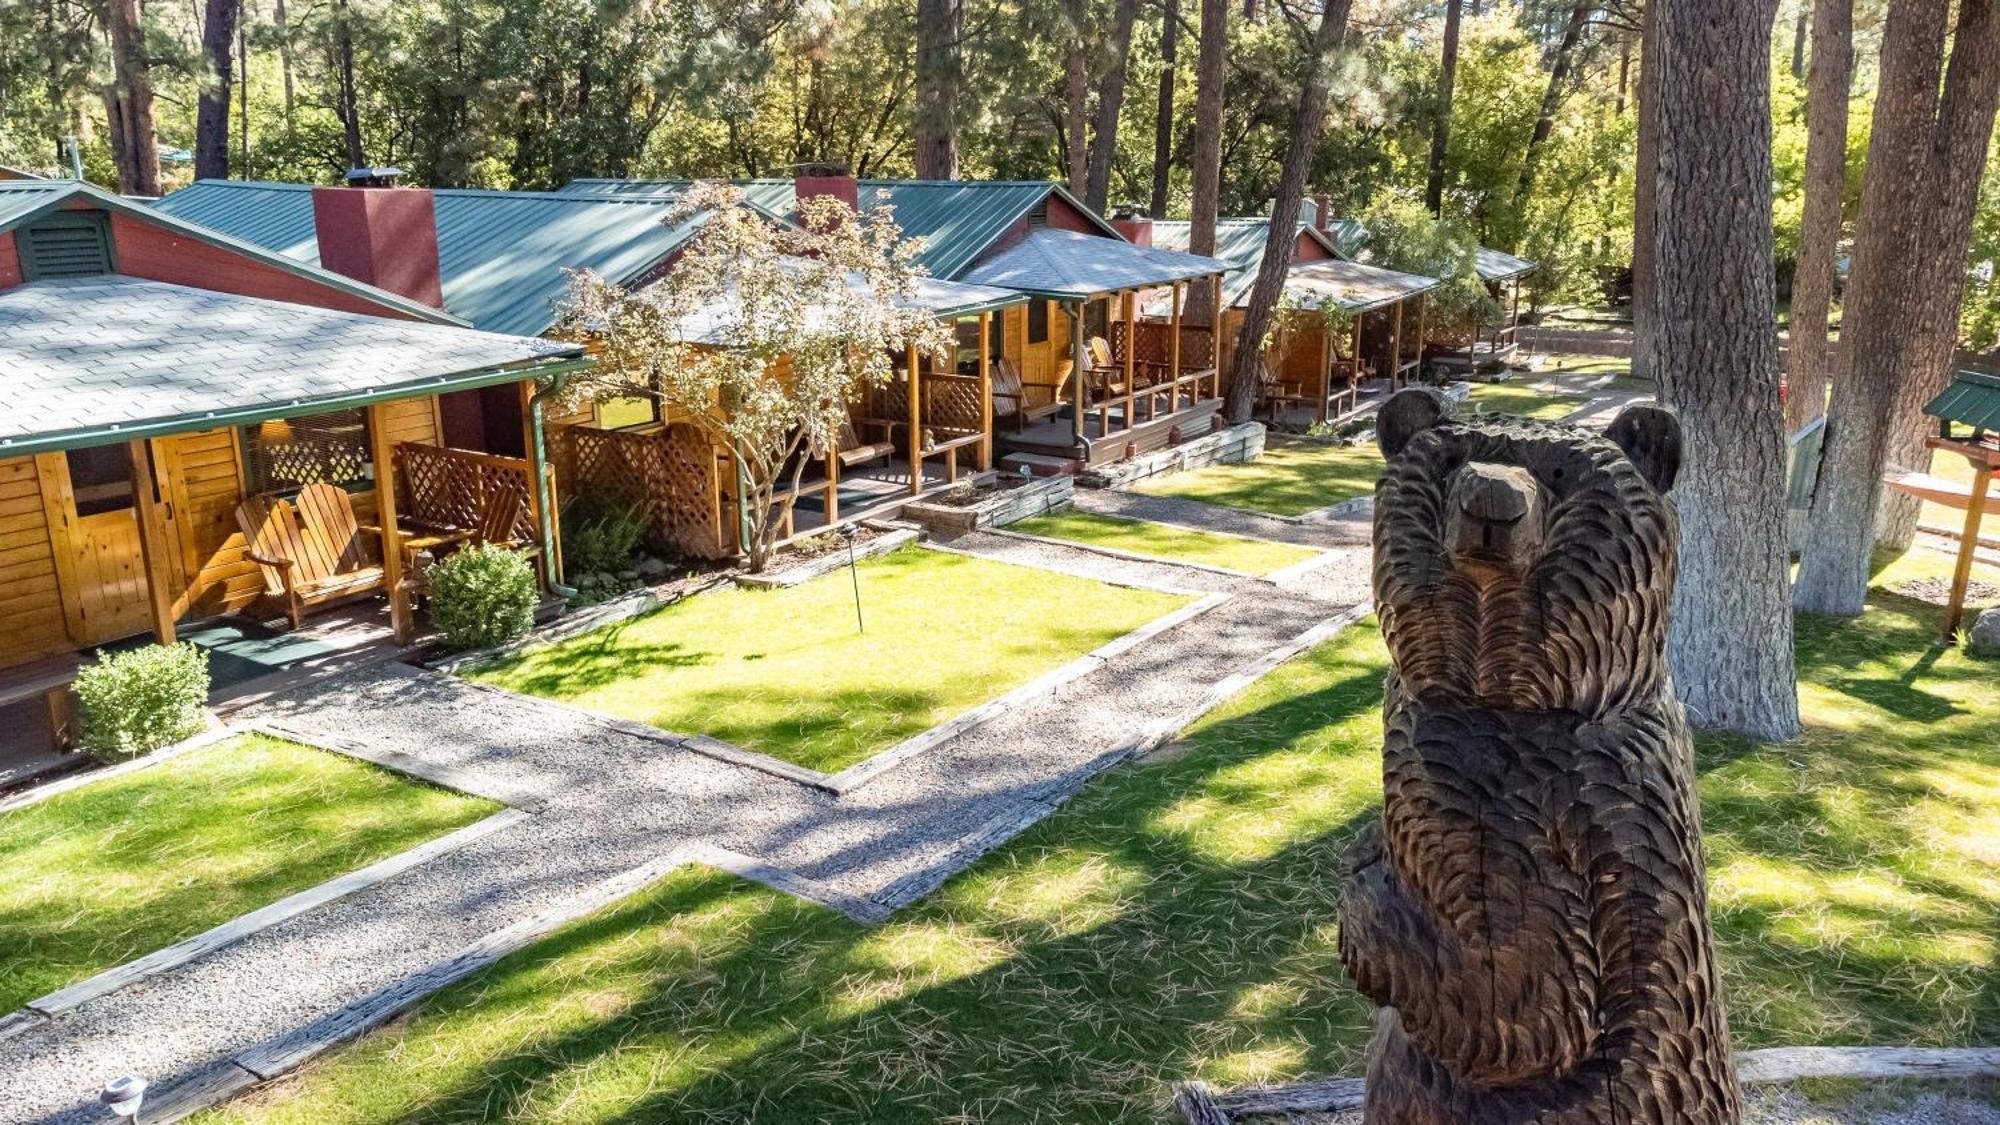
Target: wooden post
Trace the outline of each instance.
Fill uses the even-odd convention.
[[[156,480],[148,441],[141,439],[127,443],[132,463],[136,518],[139,526],[143,564],[148,585],[149,611],[156,640],[164,646],[175,642],[175,617],[172,606],[173,595],[169,549],[157,502]]]
[[[1073,429],[1075,442],[1084,449],[1088,461],[1088,443],[1085,413],[1088,405],[1086,367],[1088,357],[1085,344],[1083,324],[1083,301],[1063,304],[1071,322],[1071,352],[1073,388]]]
[[[837,432],[825,456],[827,481],[823,488],[823,496],[822,500],[826,525],[830,527],[838,522],[839,516],[838,484],[840,479],[839,436]]]
[[[1427,327],[1428,293],[1419,296],[1416,360],[1418,364],[1417,374],[1421,376],[1423,358],[1427,344]]]
[[[377,522],[382,529],[381,548],[383,579],[389,598],[392,630],[398,646],[408,646],[414,640],[414,624],[407,591],[403,586],[402,557],[395,491],[393,448],[388,436],[390,426],[382,403],[367,406],[367,418],[376,484]]]
[[[1212,298],[1211,303],[1211,397],[1220,398],[1222,390],[1222,323],[1224,318],[1223,297],[1223,277],[1220,272],[1211,277]]]
[[[1318,332],[1319,344],[1319,388],[1318,418],[1321,423],[1329,421],[1329,412],[1328,403],[1332,397],[1331,380],[1331,372],[1333,361],[1331,334],[1326,330],[1325,321],[1321,318]]]
[[[908,350],[907,358],[909,463],[911,475],[910,490],[911,495],[920,495],[923,489],[923,430],[921,412],[921,395],[919,377],[919,352],[913,347]]]
[[[1177,281],[1172,285],[1172,303],[1170,311],[1170,395],[1169,414],[1179,411],[1179,388],[1182,375],[1181,361],[1182,305],[1184,294],[1184,283]]]
[[[1392,345],[1390,371],[1390,388],[1392,392],[1398,387],[1402,377],[1403,355],[1402,351],[1403,341],[1403,302],[1398,301],[1395,306],[1392,336]]]
[[[1136,424],[1136,391],[1137,311],[1137,292],[1128,290],[1123,295],[1126,330],[1126,343],[1124,360],[1125,398],[1125,431],[1130,432]]]
[[[993,437],[993,408],[991,388],[990,353],[990,334],[992,315],[989,311],[979,316],[978,355],[979,398],[981,405],[981,438],[978,448],[978,468],[982,471],[992,468]]]
[[[1353,377],[1357,387],[1364,368],[1362,353],[1363,326],[1366,313],[1362,312],[1355,315],[1352,331],[1352,351],[1351,360]],[[1393,378],[1390,386],[1393,391]]]
[[[1974,474],[1970,490],[1970,501],[1965,519],[1961,543],[1955,565],[1944,625],[1944,638],[1948,644],[1955,639],[1960,626],[1986,500],[1993,471],[1989,464],[1973,459]]]

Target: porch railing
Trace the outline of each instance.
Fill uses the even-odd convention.
[[[401,514],[410,521],[430,526],[471,530],[481,528],[489,497],[511,487],[519,500],[510,537],[531,543],[539,539],[534,512],[533,469],[527,460],[406,441],[395,446],[394,464]]]
[[[587,496],[606,505],[632,508],[646,519],[648,546],[690,557],[722,559],[735,551],[730,522],[725,520],[721,469],[715,448],[698,428],[682,421],[652,430],[606,430],[580,424],[551,431],[551,452],[560,483],[572,495]]]

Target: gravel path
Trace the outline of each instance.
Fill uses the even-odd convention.
[[[1360,507],[1333,518],[1303,522],[1171,496],[1155,496],[1119,490],[1078,489],[1074,506],[1085,512],[1147,520],[1189,528],[1232,534],[1315,548],[1366,547],[1371,535],[1371,510]]]
[[[841,798],[612,728],[576,711],[399,665],[363,670],[261,705],[250,715],[326,741],[403,752],[440,766],[477,772],[539,807],[536,814],[466,847],[0,1041],[0,1122],[98,1121],[95,1093],[118,1074],[138,1072],[162,1092],[457,954],[473,941],[544,912],[580,909],[587,888],[697,841],[733,850],[833,892],[887,907],[914,900],[1051,810],[1168,715],[1178,714],[1207,688],[1366,596],[1367,549],[1346,545],[1286,585],[1121,559],[1003,536],[970,535],[953,542],[956,550],[1126,583],[1231,594],[1223,605],[1148,640],[1042,703],[1007,712]]]

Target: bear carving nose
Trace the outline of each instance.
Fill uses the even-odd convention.
[[[1451,481],[1452,503],[1448,516],[1447,543],[1453,556],[1484,577],[1503,572],[1519,572],[1532,562],[1542,537],[1541,492],[1531,473],[1518,466],[1471,462],[1460,468]]]

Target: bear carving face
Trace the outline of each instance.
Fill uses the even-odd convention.
[[[1680,429],[1674,414],[1654,404],[1633,405],[1621,413],[1607,434],[1509,416],[1451,419],[1442,396],[1426,387],[1397,393],[1378,416],[1378,437],[1388,463],[1376,487],[1374,583],[1378,612],[1404,695],[1428,703],[1524,712],[1568,712],[1594,718],[1655,695],[1665,683],[1664,643],[1679,546],[1676,514],[1666,495],[1680,467]]]

